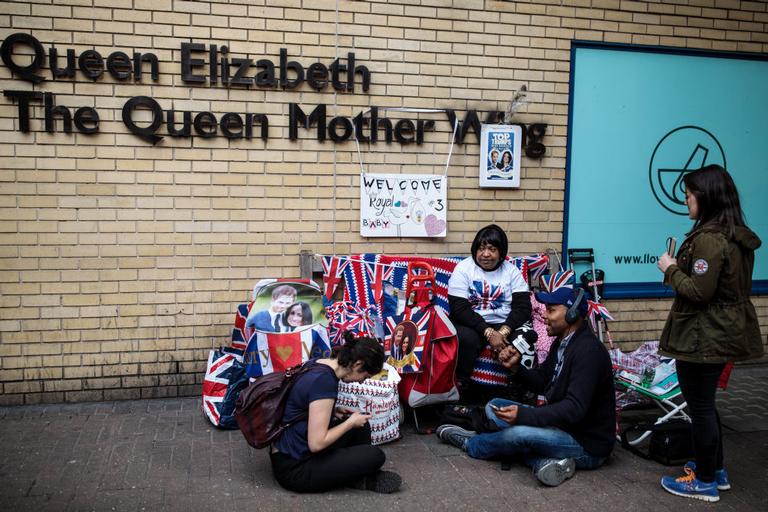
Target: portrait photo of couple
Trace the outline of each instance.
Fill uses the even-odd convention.
[[[418,335],[418,328],[413,321],[407,320],[398,324],[393,331],[389,344],[389,350],[390,354],[387,360],[388,364],[396,368],[402,373],[403,369],[413,371],[418,367],[419,362],[414,350],[419,340]]]
[[[246,321],[246,326],[264,332],[290,332],[299,331],[318,322],[322,315],[318,314],[322,308],[322,298],[318,289],[298,283],[287,284],[276,282],[260,288],[260,289]]]
[[[503,172],[511,172],[513,168],[512,159],[512,152],[509,150],[504,150],[500,152],[496,149],[492,149],[489,153],[489,160],[487,170],[500,170]]]

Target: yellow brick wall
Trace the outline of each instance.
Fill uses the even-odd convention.
[[[95,83],[78,71],[75,79],[48,80],[36,86],[13,77],[6,66],[0,67],[1,88],[57,93],[57,105],[96,107],[101,117],[99,135],[44,133],[40,103],[33,108],[32,133],[19,133],[15,104],[3,97],[0,103],[0,404],[150,397],[199,394],[208,349],[228,343],[235,304],[245,301],[254,282],[260,278],[298,276],[300,250],[322,253],[376,252],[463,255],[478,227],[495,221],[510,233],[511,253],[526,253],[561,246],[570,46],[572,39],[768,53],[768,11],[766,2],[729,0],[668,0],[661,2],[610,0],[493,1],[489,0],[199,0],[43,0],[0,2],[0,38],[20,31],[34,35],[46,47],[64,49],[156,53],[160,60],[160,81],[118,82],[107,74]],[[549,123],[544,159],[523,159],[520,190],[482,190],[477,187],[478,146],[470,134],[467,144],[457,146],[449,171],[449,227],[446,239],[362,239],[358,234],[358,163],[353,143],[320,143],[304,130],[299,141],[288,141],[288,103],[328,104],[329,115],[354,115],[369,105],[457,109],[504,110],[514,91],[526,84],[531,102],[517,116],[518,121]],[[233,55],[276,60],[281,47],[305,66],[355,52],[357,61],[372,70],[369,93],[337,94],[329,87],[317,93],[305,84],[293,91],[190,86],[179,79],[180,44],[188,41],[229,46]],[[270,116],[270,140],[166,139],[154,147],[129,133],[121,121],[121,107],[128,98],[139,95],[153,96],[164,108],[262,113]],[[448,125],[442,116],[423,146],[380,143],[363,149],[366,163],[373,172],[440,172],[448,141]],[[626,300],[607,303],[619,320],[612,325],[613,337],[628,347],[642,340],[657,339],[670,303],[666,300]],[[768,333],[768,298],[756,298],[763,331]]]

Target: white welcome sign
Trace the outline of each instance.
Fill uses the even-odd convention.
[[[444,175],[372,174],[366,172],[360,176],[360,235],[366,237],[445,237],[447,232],[447,181]]]

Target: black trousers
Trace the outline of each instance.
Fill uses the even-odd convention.
[[[696,477],[703,482],[714,482],[714,470],[723,468],[722,430],[719,415],[716,408],[715,399],[716,391],[719,378],[726,363],[712,364],[695,363],[676,360],[676,366],[679,384],[683,395],[687,403],[692,422],[692,433],[696,465]]]
[[[488,343],[483,335],[479,334],[475,329],[461,324],[456,323],[455,326],[457,330],[458,344],[456,375],[457,380],[463,383],[467,383],[471,377],[475,362],[481,351]],[[491,327],[497,328],[502,324],[491,324]]]
[[[271,453],[271,458],[273,473],[279,484],[288,490],[300,493],[313,492],[321,492],[350,485],[358,481],[363,477],[377,472],[385,462],[385,454],[380,448],[371,445],[371,429],[366,423],[365,427],[353,429],[345,434],[335,443],[324,450],[299,460],[282,453]]]

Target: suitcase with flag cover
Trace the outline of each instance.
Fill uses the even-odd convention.
[[[419,328],[419,339],[423,342],[418,365],[414,370],[402,373],[399,389],[402,402],[413,408],[458,400],[459,396],[455,380],[455,372],[458,348],[458,340],[455,329],[443,311],[433,305],[435,282],[435,278],[431,266],[422,262],[409,262],[408,267],[408,276],[406,288],[406,307],[401,320],[397,324],[388,319],[387,328],[405,321],[414,322]],[[393,337],[390,335],[389,348],[391,354]]]
[[[225,429],[236,429],[237,425],[233,416],[236,400],[241,390],[248,386],[248,380],[243,363],[241,351],[231,348],[223,348],[210,351],[202,388],[202,409],[208,419],[214,426]]]

